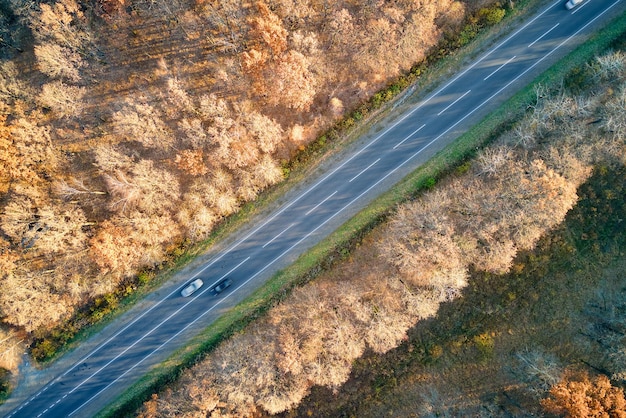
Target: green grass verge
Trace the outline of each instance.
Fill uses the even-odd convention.
[[[453,171],[463,171],[467,166],[467,161],[481,148],[510,128],[523,117],[528,105],[535,103],[535,86],[559,83],[575,68],[581,67],[596,56],[609,49],[626,35],[626,14],[622,14],[590,39],[541,75],[453,143],[415,171],[343,225],[330,236],[303,255],[290,267],[277,273],[261,288],[245,301],[225,314],[207,328],[186,347],[178,351],[135,384],[116,400],[97,415],[102,418],[134,415],[144,401],[180,376],[183,370],[197,362],[221,342],[253,321],[286,295],[291,288],[310,280],[348,255],[357,243],[373,228],[383,222],[398,205],[433,187],[438,179]]]

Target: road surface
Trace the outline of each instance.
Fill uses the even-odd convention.
[[[552,2],[425,99],[398,115],[381,122],[339,161],[322,169],[319,174],[291,193],[276,211],[265,216],[239,234],[240,239],[211,254],[206,264],[185,271],[165,288],[140,303],[120,319],[51,367],[53,379],[29,385],[29,390],[18,390],[0,409],[0,413],[8,417],[81,417],[92,416],[148,371],[231,306],[242,300],[279,269],[286,266],[383,192],[425,161],[572,48],[606,20],[624,11],[624,0],[588,0],[570,12],[565,10],[564,1]],[[206,284],[187,299],[180,296],[181,288],[198,276]],[[224,277],[230,277],[234,284],[219,295],[211,295],[210,287]]]

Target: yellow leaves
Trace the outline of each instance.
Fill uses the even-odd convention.
[[[21,358],[25,347],[23,339],[19,338],[15,331],[2,327],[0,330],[0,367],[13,372],[17,372],[17,367],[21,362]]]
[[[122,109],[113,113],[112,122],[116,133],[128,141],[137,141],[148,147],[163,150],[167,150],[174,142],[174,137],[162,119],[159,111],[153,106],[141,98],[127,98]]]
[[[85,44],[91,41],[91,35],[86,29],[86,20],[79,6],[75,0],[60,0],[54,3],[40,3],[40,13],[35,12],[31,20],[31,24],[34,33],[38,41],[51,41],[61,46],[70,48],[75,51],[79,50],[85,46]]]
[[[174,208],[178,202],[180,192],[178,179],[169,171],[155,167],[152,160],[140,160],[125,171],[119,169],[112,173],[104,173],[104,178],[107,189],[113,197],[110,203],[110,208],[121,212],[136,209],[148,215],[160,215]]]
[[[102,223],[96,235],[90,239],[90,256],[103,272],[110,273],[112,277],[118,279],[134,272],[139,266],[153,265],[163,261],[165,257],[165,250],[164,243],[172,241],[181,235],[178,225],[167,215],[149,217],[137,211],[129,213],[126,217],[115,217]]]

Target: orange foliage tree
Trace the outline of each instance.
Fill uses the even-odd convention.
[[[626,417],[626,402],[623,389],[613,386],[607,376],[601,375],[590,378],[587,373],[569,373],[561,381],[550,389],[549,397],[542,400],[541,404],[546,412],[567,417],[601,417],[622,418]]]

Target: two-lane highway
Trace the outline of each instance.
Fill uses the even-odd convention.
[[[564,9],[564,1],[552,2],[521,26],[428,97],[400,115],[381,122],[348,153],[345,159],[325,168],[305,186],[291,195],[281,207],[241,233],[241,238],[222,250],[211,255],[207,263],[187,275],[187,280],[159,297],[154,296],[107,329],[89,344],[91,351],[70,353],[65,358],[71,365],[27,395],[10,398],[0,411],[9,417],[74,417],[91,416],[197,332],[217,318],[221,311],[243,299],[280,268],[285,266],[336,228],[340,224],[447,144],[569,50],[610,17],[624,12],[624,0],[588,0],[570,12]],[[206,285],[188,298],[180,297],[180,289],[195,277],[201,277]],[[219,295],[213,295],[209,288],[226,276],[233,280],[233,285]]]

